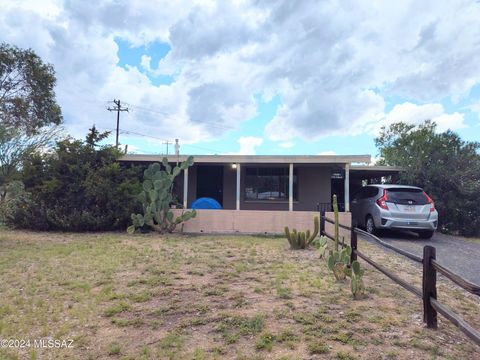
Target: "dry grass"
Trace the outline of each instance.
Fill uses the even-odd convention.
[[[479,348],[466,339],[454,326],[440,318],[439,330],[433,331],[424,328],[421,320],[422,302],[370,267],[366,267],[367,299],[352,301],[347,283],[337,283],[315,251],[289,251],[283,238],[216,236],[199,237],[113,234],[46,234],[6,231],[0,234],[0,338],[34,339],[47,338],[74,340],[74,349],[0,349],[0,359],[312,359],[316,358],[349,359],[478,359]],[[473,324],[480,323],[479,300],[440,282],[440,296],[451,299],[447,302]],[[372,245],[361,242],[359,246],[368,254],[415,283],[420,280],[420,271],[404,259],[378,249]]]

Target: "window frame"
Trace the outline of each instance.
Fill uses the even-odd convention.
[[[257,202],[280,203],[289,203],[289,196],[288,192],[289,188],[289,168],[280,166],[270,166],[266,167],[258,166],[248,166],[244,168],[243,195],[242,197],[244,202]],[[255,176],[257,179],[263,176],[278,177],[277,183],[278,188],[262,192],[279,193],[283,193],[281,184],[286,184],[286,197],[282,198],[258,198],[259,190],[259,184],[257,183],[252,186],[248,185],[248,177]],[[296,168],[294,168],[293,179],[293,201],[298,202],[299,195],[298,194],[298,173]],[[261,175],[258,173],[262,170],[268,172],[269,169],[274,172],[277,170],[282,170],[279,172],[285,172],[277,175]],[[254,189],[257,196],[256,198],[247,197],[247,189],[251,187]],[[247,175],[248,172],[254,170],[256,175]]]

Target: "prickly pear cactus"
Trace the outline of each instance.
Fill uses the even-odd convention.
[[[317,243],[316,244],[317,249],[318,247],[320,258],[325,258],[328,245],[328,238],[325,236],[321,236]]]
[[[286,237],[289,242],[291,249],[297,250],[298,249],[305,249],[314,241],[317,236],[319,232],[319,217],[315,216],[314,219],[314,230],[311,234],[309,229],[305,232],[297,232],[296,228],[290,231],[287,225],[284,229]]]
[[[352,262],[350,271],[347,273],[350,278],[351,282],[351,291],[354,299],[358,299],[363,297],[365,293],[365,288],[363,280],[364,270],[360,268],[360,263],[356,260]]]
[[[136,229],[146,225],[161,233],[173,232],[177,225],[186,221],[196,216],[196,211],[194,210],[184,212],[179,216],[175,218],[173,213],[170,209],[170,205],[173,200],[172,191],[174,180],[182,171],[193,165],[193,158],[191,155],[187,160],[183,162],[178,166],[172,167],[168,162],[167,158],[162,159],[163,170],[159,163],[151,164],[144,172],[143,190],[138,196],[138,200],[142,203],[143,209],[143,214],[131,214],[132,225],[128,227],[127,232],[134,233]]]
[[[333,272],[335,277],[337,281],[343,280],[346,278],[348,271],[347,267],[349,263],[352,250],[349,245],[340,251],[330,251],[327,260],[327,264],[329,269]]]

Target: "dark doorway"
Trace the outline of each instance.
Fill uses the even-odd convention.
[[[219,165],[199,165],[197,168],[197,198],[205,197],[212,198],[216,200],[223,206],[223,166]]]

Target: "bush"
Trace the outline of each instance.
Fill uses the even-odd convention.
[[[21,173],[21,177],[25,186],[24,193],[18,196],[6,207],[10,208],[4,217],[7,224],[14,227],[38,230],[83,231],[96,231],[124,229],[130,221],[130,214],[139,209],[135,196],[141,189],[139,180],[143,169],[136,167],[123,167],[116,161],[121,154],[114,146],[99,146],[98,143],[106,137],[109,133],[100,133],[93,127],[84,141],[68,139],[59,142],[51,154],[35,154],[24,160]]]

